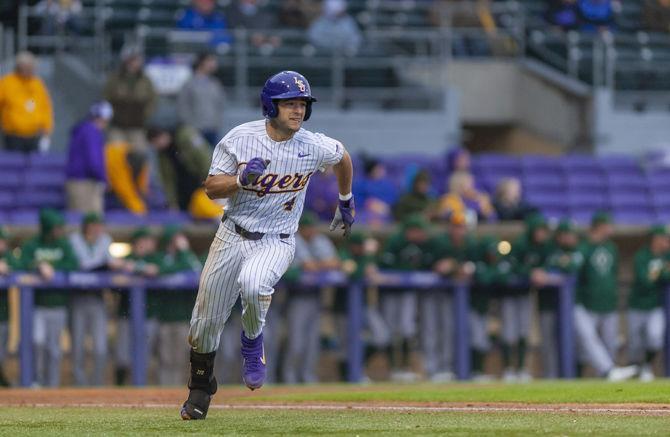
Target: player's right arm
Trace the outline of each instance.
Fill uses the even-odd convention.
[[[211,200],[231,197],[233,195],[238,191],[239,187],[237,181],[239,176],[235,175],[228,175],[224,174],[212,175],[210,174],[204,182],[204,188],[207,195]]]

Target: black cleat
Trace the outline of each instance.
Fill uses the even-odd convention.
[[[202,390],[192,389],[189,393],[189,397],[183,405],[180,412],[182,420],[198,420],[206,418],[212,395]]]

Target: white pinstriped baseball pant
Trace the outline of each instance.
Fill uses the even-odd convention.
[[[198,294],[192,315],[189,336],[189,342],[195,351],[201,353],[208,353],[218,349],[221,333],[238,296],[242,298],[242,326],[247,337],[252,339],[261,334],[274,290],[274,286],[285,272],[294,258],[295,240],[293,236],[284,239],[272,234],[265,235],[261,240],[246,240],[234,231],[234,224],[230,219],[221,224],[211,245],[205,265],[201,275]]]

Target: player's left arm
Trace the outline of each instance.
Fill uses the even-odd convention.
[[[333,169],[337,179],[338,184],[339,198],[338,206],[333,220],[330,226],[331,231],[340,228],[344,230],[344,236],[347,237],[350,233],[351,225],[354,223],[355,209],[354,201],[352,192],[353,166],[351,158],[348,152],[344,150],[342,158],[339,162],[333,165]]]

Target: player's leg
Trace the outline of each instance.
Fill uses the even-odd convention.
[[[665,334],[666,324],[663,308],[655,308],[647,313],[644,329],[645,335],[645,347],[646,345],[644,365],[641,371],[640,379],[644,381],[650,381],[654,379],[653,364],[657,356],[663,347]]]
[[[469,325],[471,344],[472,366],[473,376],[475,379],[483,377],[484,371],[485,355],[490,349],[490,342],[487,329],[487,318],[486,314],[482,314],[470,308],[469,315]]]
[[[0,322],[0,387],[5,387],[10,385],[6,378],[4,371],[4,361],[7,357],[9,325],[7,322]],[[5,297],[0,294],[0,298]]]
[[[242,263],[241,244],[242,238],[226,227],[221,226],[212,244],[200,278],[199,288],[191,319],[188,341],[191,347],[190,360],[189,397],[182,407],[181,416],[185,420],[206,418],[211,397],[217,390],[217,383],[214,374],[214,360],[224,326],[239,295],[239,287],[237,280]]]
[[[502,345],[503,371],[503,379],[508,382],[516,381],[516,373],[513,367],[513,354],[519,338],[517,302],[515,296],[505,296],[500,300],[501,312],[501,335]]]
[[[299,382],[298,369],[302,360],[303,350],[305,343],[303,338],[306,334],[303,329],[303,318],[304,314],[301,310],[301,298],[298,291],[290,287],[287,291],[286,316],[287,324],[287,339],[282,368],[283,382],[289,384],[295,384]]]
[[[613,361],[616,361],[619,347],[619,315],[616,311],[611,313],[607,313],[599,316],[601,328],[601,336],[604,344]]]
[[[629,362],[635,364],[643,364],[644,360],[645,340],[645,331],[646,313],[648,312],[637,310],[632,310],[632,309],[627,312],[627,350]]]
[[[47,386],[52,387],[56,387],[60,385],[62,351],[60,343],[60,339],[62,334],[65,329],[67,322],[67,311],[65,307],[49,308],[49,313],[46,325],[47,329],[47,367]]]
[[[88,310],[88,319],[92,322],[91,331],[93,339],[94,366],[91,384],[98,386],[103,385],[105,380],[105,372],[107,365],[108,348],[107,327],[107,313],[104,300],[102,295],[95,295],[91,297]]]
[[[439,364],[438,349],[438,340],[441,336],[439,323],[438,290],[431,290],[423,293],[419,298],[419,308],[420,340],[423,356],[423,366],[427,377],[432,378],[438,371]]]
[[[313,297],[311,295],[308,302],[309,306],[305,308],[306,312],[305,329],[306,336],[305,349],[305,357],[303,365],[302,381],[306,383],[314,383],[318,382],[316,370],[320,354],[320,293],[318,289]]]
[[[399,319],[398,319],[400,334],[402,339],[401,346],[401,365],[406,373],[405,377],[411,380],[417,379],[418,375],[414,373],[411,367],[411,358],[412,346],[417,335],[418,296],[416,290],[403,291],[400,296]]]
[[[439,313],[440,338],[441,342],[440,347],[440,359],[438,380],[448,380],[453,378],[454,337],[455,333],[452,299],[450,294],[443,291],[440,295],[438,303]]]
[[[556,315],[555,311],[540,311],[540,325],[542,340],[541,345],[541,349],[543,369],[543,376],[546,378],[558,378],[559,374],[558,345]]]
[[[241,335],[243,362],[243,378],[247,386],[253,390],[261,387],[265,379],[266,370],[262,334],[265,318],[271,302],[275,285],[288,268],[294,257],[295,242],[293,238],[282,239],[277,236],[265,236],[262,240],[252,241],[245,241],[242,245],[242,251],[244,258],[238,279],[242,301],[242,319],[243,331]]]
[[[516,302],[519,338],[517,344],[517,366],[518,372],[517,376],[520,381],[527,381],[532,378],[526,364],[528,339],[530,335],[531,323],[531,311],[532,313],[531,296],[528,292],[517,297]]]
[[[74,380],[75,384],[80,386],[87,385],[87,380],[85,366],[85,348],[84,348],[86,328],[86,309],[84,301],[84,296],[79,295],[72,297],[71,304],[71,335],[72,367]]]
[[[580,305],[576,305],[574,311],[574,315],[575,331],[580,349],[585,361],[595,369],[600,376],[606,376],[608,372],[614,368],[614,363],[605,345],[598,334],[596,324],[596,317]]]

